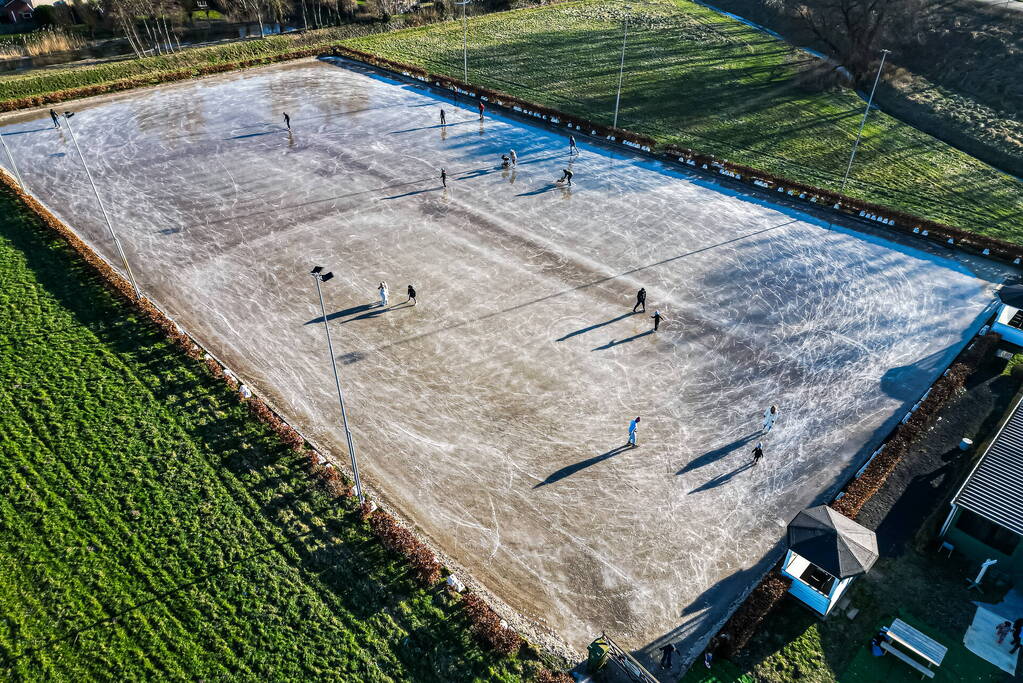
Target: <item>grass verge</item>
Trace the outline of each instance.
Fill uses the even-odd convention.
[[[233,391],[168,341],[161,331],[114,296],[95,272],[78,259],[4,188],[0,191],[0,501],[0,670],[14,680],[227,679],[405,681],[514,681],[528,678],[540,663],[529,653],[503,659],[483,651],[468,633],[464,611],[441,592],[419,588],[405,561],[382,548],[348,501],[331,497],[308,483],[304,460],[251,415]]]
[[[839,190],[863,111],[863,103],[852,91],[822,91],[810,85],[807,76],[815,61],[780,41],[686,0],[649,0],[632,6],[618,125],[666,144],[680,145],[826,189]],[[610,123],[614,111],[625,9],[611,0],[588,0],[472,18],[469,24],[468,47],[469,81],[591,120]],[[866,125],[846,194],[976,232],[1023,243],[1023,183],[885,114],[875,111]],[[462,27],[457,23],[446,23],[344,41],[347,46],[458,78],[462,75]]]

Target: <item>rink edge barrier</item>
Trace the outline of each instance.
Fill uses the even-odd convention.
[[[1023,246],[924,218],[904,211],[858,199],[694,150],[670,144],[661,146],[654,138],[627,130],[604,125],[492,89],[466,83],[454,77],[432,73],[422,68],[342,45],[335,45],[329,53],[320,54],[320,59],[344,58],[372,66],[399,78],[415,81],[499,108],[509,115],[530,119],[560,131],[597,140],[604,144],[620,145],[638,153],[754,188],[768,198],[779,193],[784,201],[801,202],[820,210],[885,228],[935,244],[1016,265],[1023,263]]]
[[[932,426],[942,408],[953,398],[964,390],[966,381],[978,368],[981,362],[1001,340],[1002,336],[985,326],[959,354],[942,374],[921,397],[829,504],[832,509],[852,519],[856,518],[864,506],[881,488],[895,470],[914,442]],[[791,582],[781,575],[780,559],[761,581],[756,585],[710,642],[707,649],[716,655],[731,657],[741,651],[786,594]]]
[[[304,457],[310,483],[355,511],[382,545],[405,559],[410,566],[412,575],[421,587],[446,592],[459,603],[468,621],[468,629],[483,646],[501,656],[513,656],[523,647],[539,649],[523,637],[498,611],[516,615],[518,621],[525,621],[520,615],[486,589],[461,567],[457,577],[449,567],[459,565],[422,540],[410,523],[399,519],[400,515],[388,505],[386,510],[367,492],[367,502],[358,506],[351,476],[347,468],[320,450],[263,398],[259,396],[252,384],[242,381],[231,369],[196,338],[187,333],[149,298],[135,299],[133,286],[88,244],[37,199],[23,191],[6,169],[0,168],[0,185],[27,208],[39,222],[60,239],[98,275],[108,290],[124,303],[135,308],[187,357],[203,365],[212,376],[224,382],[238,401],[247,407],[251,415],[275,433],[285,447]],[[540,668],[536,674],[537,680],[558,683],[565,681],[564,674]],[[559,642],[557,656],[565,657],[569,649]],[[530,622],[531,629],[548,630]]]

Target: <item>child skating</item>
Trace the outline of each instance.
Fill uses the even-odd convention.
[[[388,307],[388,294],[389,296],[388,288],[386,282],[381,281],[378,286],[378,290],[380,298],[380,307]]]
[[[555,182],[558,184],[564,183],[571,187],[572,183],[572,179],[573,175],[572,171],[567,169],[563,169],[563,175],[560,179]]]

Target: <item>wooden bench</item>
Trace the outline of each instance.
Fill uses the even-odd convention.
[[[895,648],[886,641],[882,641],[879,646],[890,654],[894,656],[917,670],[921,672],[923,676],[930,678],[934,678],[936,672],[919,663],[907,655]]]

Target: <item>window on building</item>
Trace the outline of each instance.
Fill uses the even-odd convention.
[[[988,546],[1006,555],[1012,555],[1018,545],[1020,538],[1018,534],[992,522],[968,510],[963,509],[956,523],[956,528]]]
[[[23,12],[22,11],[21,16],[23,20],[29,21],[31,20],[33,16],[32,12]]]
[[[801,580],[812,588],[825,595],[830,595],[835,579],[835,577],[816,566],[810,563],[800,577]]]

